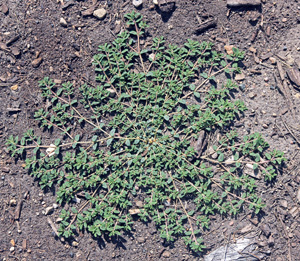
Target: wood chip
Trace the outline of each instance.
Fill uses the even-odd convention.
[[[22,244],[22,249],[25,250],[26,250],[27,246],[27,240],[25,239],[23,239]]]
[[[199,134],[199,136],[197,142],[195,142],[194,147],[195,151],[199,154],[197,156],[198,158],[201,157],[203,151],[207,144],[206,133],[204,130],[201,130]]]
[[[261,4],[261,0],[227,0],[227,5],[232,7],[236,7],[245,5],[252,6],[260,5]]]
[[[15,211],[14,218],[15,220],[19,220],[21,212],[23,201],[23,199],[20,199],[17,206]]]
[[[198,25],[195,31],[195,32],[199,34],[199,33],[203,33],[205,31],[209,29],[217,26],[217,20],[213,19],[208,19],[208,20]]]
[[[55,225],[51,219],[50,218],[49,216],[47,220],[48,222],[48,223],[54,232],[58,237],[60,237],[60,240],[63,242],[66,240],[64,238],[59,236],[58,230],[57,229]]]
[[[141,212],[140,209],[129,209],[129,213],[132,215],[135,215],[140,213]]]
[[[289,78],[293,83],[299,87],[300,87],[300,73],[298,69],[298,68],[293,67],[292,69],[291,67],[291,69],[287,71],[287,74]]]
[[[33,67],[36,68],[40,65],[43,59],[41,56],[40,58],[34,59],[31,64],[32,64]]]

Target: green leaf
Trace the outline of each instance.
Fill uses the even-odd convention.
[[[113,138],[111,138],[107,140],[107,146],[110,146],[113,140]]]
[[[224,154],[222,153],[220,153],[218,157],[218,161],[221,162],[225,161],[224,160]]]
[[[200,93],[198,92],[194,92],[194,96],[197,98],[200,98]]]
[[[168,115],[164,115],[164,119],[167,121],[169,121],[169,116]]]
[[[190,86],[190,90],[194,91],[196,87],[195,84],[190,84],[189,88]]]

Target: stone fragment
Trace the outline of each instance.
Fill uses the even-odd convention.
[[[67,23],[65,19],[64,18],[60,18],[60,25],[64,27],[67,27]]]
[[[228,55],[232,55],[233,53],[233,47],[235,46],[229,45],[225,45],[224,47]]]
[[[81,11],[82,16],[89,16],[93,14],[95,7],[93,6],[83,11]]]
[[[48,215],[52,213],[54,209],[54,207],[52,206],[48,207],[45,209],[44,215]]]
[[[33,64],[31,65],[35,68],[40,67],[38,66],[42,63],[43,59],[44,58],[40,57],[35,59],[34,59],[31,64]]]
[[[236,74],[235,77],[236,82],[237,81],[241,81],[245,79],[245,75],[242,73],[238,74]]]
[[[137,207],[142,208],[143,206],[143,202],[141,201],[136,201],[136,203],[135,203]]]
[[[171,254],[170,252],[166,250],[166,251],[163,252],[162,257],[167,258],[168,258],[172,255]]]
[[[141,212],[140,209],[129,209],[129,213],[132,215],[135,215],[140,213]]]
[[[158,0],[153,0],[153,4],[158,5]]]
[[[256,93],[252,92],[251,91],[248,95],[249,98],[252,99],[256,97],[258,95]]]
[[[78,242],[74,241],[72,242],[72,246],[76,247],[80,244]]]
[[[12,206],[16,206],[17,204],[16,199],[11,199],[10,202],[11,207]]]
[[[8,6],[4,3],[3,3],[1,7],[1,12],[5,14],[5,15],[8,14],[9,10]]]
[[[146,240],[145,237],[137,237],[137,242],[140,243],[145,243]]]
[[[20,51],[19,48],[15,47],[12,47],[11,49],[11,53],[12,52],[14,56],[16,56],[20,55]]]
[[[261,4],[261,0],[227,0],[227,5],[231,7],[236,7],[245,5],[250,6],[254,6],[259,5]]]
[[[143,2],[143,0],[132,0],[132,2],[134,6],[134,7],[138,8],[142,6]]]
[[[249,49],[249,51],[255,54],[256,53],[256,49],[255,48],[251,46]]]
[[[158,0],[158,5],[160,10],[164,13],[168,13],[173,11],[175,7],[175,1],[173,0]]]
[[[240,83],[239,88],[241,91],[245,91],[246,85],[245,84],[241,84]]]
[[[276,58],[272,57],[269,58],[269,59],[272,65],[273,63],[275,65],[277,62]]]
[[[109,92],[109,97],[113,98],[114,96],[115,98],[116,92],[116,91],[111,88],[110,88],[105,89]]]
[[[149,55],[149,58],[154,61],[155,59],[155,54],[153,53]]]
[[[97,18],[101,20],[102,19],[104,19],[107,13],[107,11],[103,8],[102,8],[95,10],[93,13],[93,15]]]
[[[286,200],[281,200],[279,201],[280,205],[284,208],[287,208],[288,206],[288,204]]]
[[[11,86],[11,90],[13,91],[17,91],[18,89],[18,84]]]

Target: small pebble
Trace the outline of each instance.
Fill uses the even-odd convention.
[[[60,18],[60,25],[64,27],[67,27],[67,23],[65,19],[64,18]]]
[[[275,86],[271,85],[270,88],[271,90],[275,90],[277,88]]]
[[[74,253],[71,251],[69,254],[72,259],[74,257]]]
[[[15,206],[17,204],[16,199],[11,199],[10,201],[10,205],[13,206]]]
[[[164,251],[162,255],[162,257],[167,258],[169,258],[171,255],[172,254],[168,251]]]
[[[271,63],[272,64],[276,64],[277,62],[276,58],[272,57],[269,58],[269,59]]]
[[[138,8],[142,6],[143,2],[143,0],[133,0],[132,2],[135,7]]]
[[[3,3],[1,9],[1,10],[5,15],[8,14],[9,10],[9,9],[7,5]]]
[[[136,201],[136,206],[140,208],[144,207],[143,206],[143,202],[141,201]]]
[[[44,214],[47,215],[51,214],[53,212],[54,208],[53,206],[49,206],[51,207],[47,207],[45,210]]]
[[[245,79],[245,75],[242,73],[240,74],[236,74],[235,76],[235,80],[240,81],[244,80]]]
[[[287,51],[287,46],[283,46],[283,51]]]
[[[255,53],[256,53],[256,49],[255,48],[251,46],[249,49],[250,52]]]
[[[76,247],[80,244],[78,242],[74,241],[72,242],[72,246]]]
[[[13,47],[12,46],[11,51],[15,56],[19,56],[20,55],[20,51],[17,47]]]
[[[137,237],[137,242],[140,243],[145,243],[146,239],[143,237]]]
[[[249,98],[252,99],[255,97],[256,97],[256,93],[252,92],[251,91],[248,95]]]
[[[104,19],[107,13],[107,12],[104,8],[100,8],[100,9],[95,10],[93,13],[94,16],[99,19]]]
[[[13,252],[15,249],[16,248],[12,247],[10,248],[10,252]]]
[[[32,64],[33,67],[36,68],[42,63],[43,58],[41,56],[40,58],[34,59],[31,64]]]
[[[5,178],[5,176],[2,176],[1,179],[4,180]]]
[[[240,83],[239,88],[241,91],[245,91],[246,85],[245,84],[241,84]]]

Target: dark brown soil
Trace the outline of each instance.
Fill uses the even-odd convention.
[[[15,162],[6,152],[5,141],[9,135],[20,135],[28,128],[38,128],[33,118],[34,111],[44,105],[38,89],[38,81],[48,75],[56,81],[73,81],[78,88],[83,81],[94,81],[94,71],[91,61],[99,45],[113,40],[115,35],[124,27],[123,15],[135,9],[131,1],[119,0],[112,1],[34,0],[21,1],[17,0],[2,0],[3,5],[0,9],[0,152],[1,159],[0,179],[0,260],[159,260],[163,259],[178,260],[202,260],[203,256],[198,256],[187,250],[181,240],[176,241],[174,245],[165,245],[157,233],[154,225],[136,222],[132,234],[115,239],[103,238],[96,240],[85,234],[78,238],[78,246],[73,246],[58,239],[49,225],[47,219],[55,221],[60,211],[58,206],[51,215],[45,216],[42,212],[55,202],[55,195],[50,192],[44,193],[22,167],[22,161]],[[214,0],[177,0],[176,7],[172,13],[161,14],[158,8],[153,7],[152,0],[145,0],[140,10],[149,24],[149,39],[162,34],[169,43],[183,44],[187,39],[212,41],[223,51],[225,45],[233,45],[246,52],[245,67],[243,71],[245,79],[240,82],[242,91],[236,96],[244,101],[249,109],[244,120],[237,124],[241,133],[260,131],[273,148],[285,151],[288,161],[287,166],[274,184],[270,185],[260,182],[259,190],[266,204],[265,213],[258,217],[250,217],[245,213],[240,213],[236,219],[215,217],[211,230],[204,238],[208,249],[206,254],[214,250],[250,233],[255,239],[260,256],[258,260],[300,260],[300,227],[299,210],[300,195],[299,156],[300,127],[299,120],[300,97],[299,89],[295,88],[285,76],[286,92],[283,89],[276,65],[268,57],[273,57],[282,65],[285,72],[300,56],[300,47],[299,36],[300,30],[299,17],[300,3],[296,0],[263,1],[261,8],[227,8],[226,1]],[[95,9],[102,7],[108,11],[104,21],[91,16],[83,17],[81,13],[95,2]],[[205,28],[200,24],[210,19],[216,19],[216,27]],[[14,219],[18,204],[24,198],[18,223]],[[60,24],[60,18],[65,18],[66,26]],[[32,61],[39,63],[33,66]],[[9,8],[6,12],[4,4]]]

